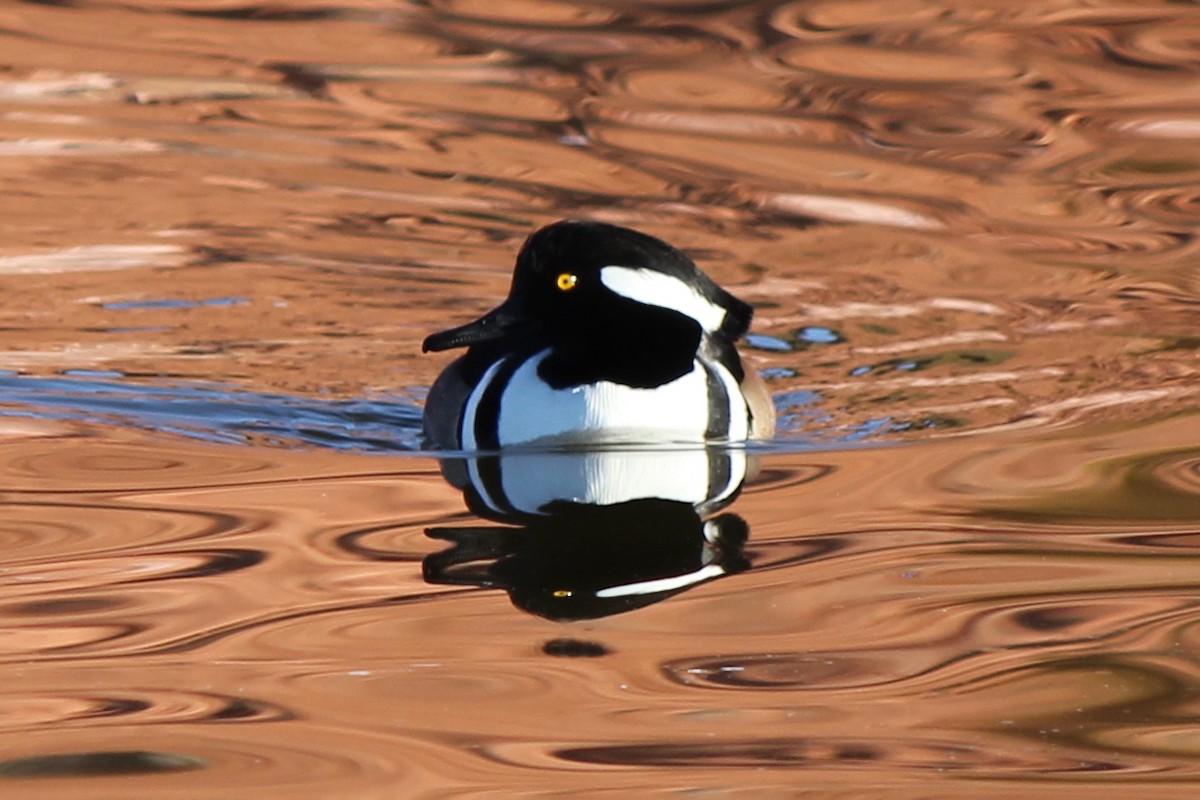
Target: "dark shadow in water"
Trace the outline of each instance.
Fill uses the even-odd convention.
[[[505,590],[516,607],[543,617],[562,621],[603,617],[647,606],[714,579],[748,569],[750,565],[741,552],[749,533],[745,521],[734,513],[703,520],[689,504],[650,497],[609,506],[563,504],[539,520],[518,528],[492,527],[430,528],[427,536],[452,543],[453,548],[428,556],[423,563],[424,578],[431,583],[474,585]]]
[[[477,516],[518,527],[461,526],[429,528],[426,535],[453,544],[450,549],[425,557],[422,574],[429,583],[505,589],[515,607],[540,616],[561,621],[598,618],[651,605],[696,586],[751,567],[743,552],[749,531],[744,519],[732,513],[715,514],[736,499],[746,478],[750,459],[743,450],[697,447],[689,450],[568,450],[512,452],[474,457],[443,458],[442,465],[446,480],[462,490],[467,507]]]
[[[0,778],[63,777],[94,777],[158,773],[200,769],[208,765],[204,759],[188,755],[142,751],[97,751],[46,755],[0,762]]]
[[[82,378],[40,378],[9,375],[0,377],[0,416],[10,416],[108,424],[170,433],[211,442],[246,444],[274,443],[371,452],[391,452],[417,449],[421,420],[420,408],[404,401],[326,400],[232,390],[218,385],[155,386]]]

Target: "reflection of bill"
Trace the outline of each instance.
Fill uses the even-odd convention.
[[[522,526],[430,528],[426,535],[454,543],[452,548],[424,559],[424,578],[431,583],[473,585],[506,590],[515,606],[544,617],[563,620],[601,617],[649,605],[705,582],[746,569],[750,564],[741,553],[749,532],[743,519],[731,513],[705,519],[736,499],[746,475],[747,455],[739,449],[625,450],[529,451],[443,460],[443,471],[449,481],[463,490],[468,508],[483,518]]]

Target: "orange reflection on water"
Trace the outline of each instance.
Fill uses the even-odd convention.
[[[1197,786],[1196,676],[1197,398],[1197,14],[1185,4],[878,2],[602,5],[546,0],[248,4],[211,1],[11,3],[0,9],[0,188],[8,200],[0,256],[0,369],[0,610],[0,787],[10,796],[646,796],[696,791],[732,796],[1014,797],[1185,796]],[[757,307],[746,359],[770,380],[784,432],[730,506],[657,510],[678,523],[680,560],[636,524],[573,549],[572,529],[475,518],[433,460],[410,455],[425,389],[445,362],[417,355],[422,337],[491,308],[507,289],[514,252],[534,227],[570,215],[634,225],[688,250],[706,271]],[[553,568],[564,562],[612,599],[663,590],[653,603],[612,603],[585,619],[522,601],[521,587],[583,592]],[[587,573],[590,556],[634,570]]]

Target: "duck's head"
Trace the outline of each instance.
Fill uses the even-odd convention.
[[[508,298],[497,308],[471,323],[428,336],[422,347],[426,352],[469,346],[490,356],[552,348],[539,373],[551,384],[561,387],[604,379],[635,386],[657,386],[688,372],[700,347],[712,348],[716,357],[727,360],[733,342],[748,329],[752,308],[716,285],[682,252],[657,238],[622,227],[588,221],[561,221],[540,229],[528,238],[518,256]]]

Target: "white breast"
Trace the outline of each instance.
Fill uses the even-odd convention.
[[[522,363],[502,386],[492,384],[502,380],[508,358],[492,364],[468,397],[461,422],[461,442],[466,451],[480,448],[475,432],[481,405],[488,392],[501,391],[499,418],[496,422],[498,443],[501,447],[521,444],[696,443],[705,442],[712,412],[709,385],[709,370],[723,387],[729,423],[728,441],[744,441],[749,435],[749,414],[745,399],[734,376],[720,364],[693,362],[691,371],[673,381],[654,388],[642,389],[605,381],[559,389],[548,386],[537,374],[538,367],[551,351],[547,348]]]
[[[604,381],[557,390],[545,384],[537,375],[537,367],[550,351],[545,350],[530,359],[513,374],[501,400],[498,433],[501,446],[542,441],[565,441],[578,440],[612,442],[703,441],[709,420],[709,398],[705,370],[696,362],[687,374],[671,382],[647,390]]]

